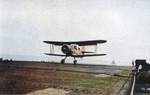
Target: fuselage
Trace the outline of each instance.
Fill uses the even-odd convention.
[[[62,46],[61,50],[64,54],[69,55],[83,55],[83,54],[84,49],[85,51],[84,46],[78,46],[77,44],[73,44],[69,45],[66,44]]]

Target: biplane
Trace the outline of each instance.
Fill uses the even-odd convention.
[[[105,40],[93,40],[89,41],[83,41],[69,42],[53,41],[42,41],[48,44],[50,44],[50,53],[45,53],[46,55],[57,56],[62,56],[62,57],[64,56],[65,58],[61,60],[62,65],[64,63],[66,58],[70,56],[70,57],[74,57],[74,65],[75,63],[76,65],[77,61],[75,58],[80,57],[80,58],[84,57],[97,56],[103,56],[107,54],[99,54],[95,53],[97,52],[97,44],[104,43],[108,42]],[[54,46],[61,46],[61,50],[63,54],[54,54]],[[85,46],[92,46],[92,45],[94,46],[94,50],[93,52],[89,51],[85,51]]]

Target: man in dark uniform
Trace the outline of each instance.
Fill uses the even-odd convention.
[[[132,59],[132,66],[134,66],[134,61]]]

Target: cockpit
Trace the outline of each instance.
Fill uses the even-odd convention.
[[[76,44],[72,44],[70,45],[72,49],[73,48],[77,50],[80,50],[80,47]]]

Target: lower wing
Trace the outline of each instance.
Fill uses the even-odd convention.
[[[55,54],[43,53],[47,55],[58,56],[62,56],[62,57],[67,55],[59,54]]]
[[[59,56],[63,56],[61,57],[65,56],[78,57],[85,57],[98,56],[103,56],[107,54],[94,54],[82,55],[69,55],[57,54],[53,54],[45,53],[46,55]]]
[[[85,55],[71,55],[74,57],[85,57],[98,56],[105,56],[107,54],[87,54]]]

